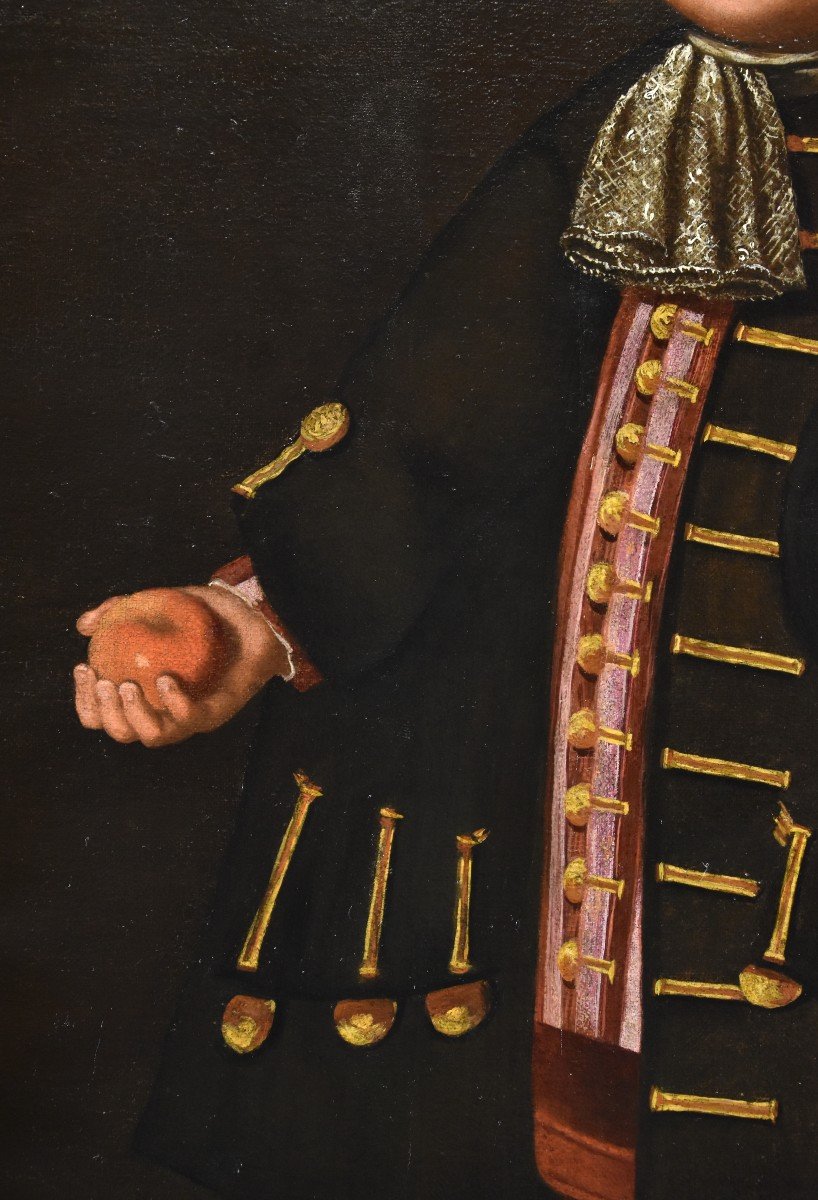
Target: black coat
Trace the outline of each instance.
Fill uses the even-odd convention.
[[[631,55],[535,125],[496,167],[436,242],[398,303],[351,365],[337,392],[353,416],[349,436],[325,455],[304,456],[237,509],[243,538],[271,602],[326,677],[322,685],[303,695],[278,682],[268,688],[235,836],[217,892],[212,921],[168,1041],[164,1067],[138,1137],[141,1148],[228,1196],[296,1200],[356,1200],[371,1193],[383,1200],[517,1200],[548,1194],[536,1176],[531,1145],[530,1042],[534,974],[557,556],[567,498],[619,295],[569,267],[559,248],[580,174],[598,128],[620,94],[666,52],[667,40]],[[489,1020],[463,1039],[448,1040],[433,1031],[422,1009],[425,993],[450,984],[456,836],[484,827],[491,835],[474,853],[471,978],[490,979],[496,1000]],[[256,975],[237,973],[235,962],[293,806],[295,769],[306,771],[325,791],[310,812],[275,911]],[[369,901],[380,806],[405,814],[396,833],[377,984],[362,985],[358,972]],[[269,1041],[253,1055],[237,1056],[224,1046],[218,1029],[224,1004],[236,992],[276,999],[279,1008]],[[385,1041],[367,1050],[346,1045],[333,1030],[332,1005],[363,994],[398,1000],[398,1023]],[[673,1195],[676,1125],[646,1126],[645,1196]],[[818,444],[788,510],[792,543],[803,545],[800,521],[812,527]],[[772,1195],[768,1151],[751,1180],[736,1162],[742,1197]],[[814,564],[786,558],[797,596]],[[755,366],[740,387],[759,388]],[[293,438],[284,428],[269,457]],[[684,834],[672,854],[685,861]]]

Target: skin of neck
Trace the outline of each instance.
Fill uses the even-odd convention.
[[[707,33],[736,42],[760,51],[778,50],[795,53],[818,50],[818,0],[665,0],[669,5]]]

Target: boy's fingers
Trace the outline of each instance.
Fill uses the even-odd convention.
[[[107,680],[99,680],[96,685],[96,691],[103,728],[108,735],[117,742],[128,743],[138,739],[126,716],[122,706],[122,701],[117,688],[113,683]]]
[[[118,688],[124,714],[140,741],[149,746],[154,745],[161,739],[163,731],[161,720],[146,701],[140,687],[135,683],[126,681]]]
[[[75,694],[75,706],[80,722],[85,728],[98,729],[102,727],[102,722],[96,690],[97,679],[95,674],[91,668],[84,664],[79,664],[74,668]]]
[[[98,606],[83,613],[76,621],[76,629],[84,636],[92,636],[102,614],[121,598],[120,596],[112,596],[105,600]]]
[[[193,711],[193,702],[172,676],[164,675],[157,678],[157,689],[166,708],[175,721],[184,724],[190,721]]]

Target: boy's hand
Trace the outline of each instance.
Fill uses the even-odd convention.
[[[286,673],[288,666],[286,651],[263,618],[236,596],[220,587],[191,586],[182,590],[202,600],[226,626],[232,652],[226,669],[212,692],[196,699],[188,695],[180,683],[170,675],[159,676],[156,684],[164,705],[159,710],[148,704],[138,683],[126,682],[119,685],[99,678],[87,663],[80,664],[74,669],[76,711],[85,728],[102,729],[119,743],[139,741],[147,747],[157,747],[181,741],[195,733],[206,732],[218,727],[235,715],[270,678]],[[77,631],[90,638],[102,615],[119,597],[112,597],[96,608],[83,613],[77,621]]]

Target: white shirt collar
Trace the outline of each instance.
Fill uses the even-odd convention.
[[[794,53],[772,50],[755,50],[714,37],[697,30],[688,30],[687,35],[688,41],[698,50],[715,58],[738,65],[751,66],[760,68],[803,67],[818,65],[818,50],[804,53]]]

